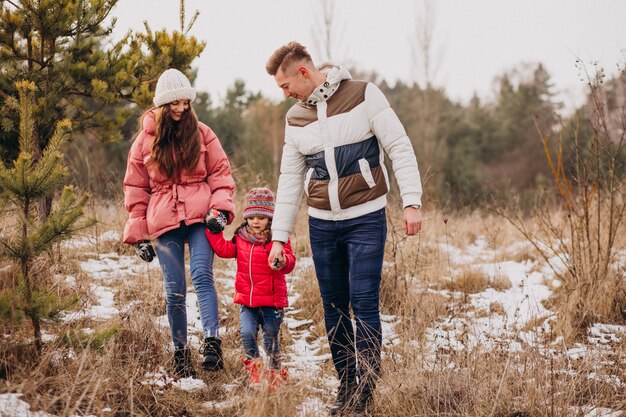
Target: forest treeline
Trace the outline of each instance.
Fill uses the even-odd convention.
[[[193,78],[204,69],[193,65],[206,43],[187,34],[196,17],[186,20],[182,1],[180,31],[153,31],[147,23],[143,32],[130,32],[115,44],[108,41],[114,27],[108,18],[117,0],[73,1],[49,0],[41,3],[19,2],[0,5],[0,154],[5,163],[17,158],[19,113],[15,82],[25,79],[34,82],[37,88],[33,106],[36,142],[43,150],[57,122],[65,118],[72,121],[71,140],[65,151],[73,182],[80,188],[104,199],[119,199],[127,154],[141,114],[149,106],[157,76],[167,67],[179,68]],[[564,105],[556,100],[557,91],[545,66],[524,64],[495,78],[493,98],[482,101],[476,96],[465,104],[450,99],[444,88],[426,87],[399,81],[392,85],[380,81],[380,75],[350,68],[354,78],[376,82],[385,93],[406,129],[414,147],[426,185],[428,202],[452,209],[475,208],[495,199],[515,196],[522,207],[531,205],[538,190],[552,182],[542,138],[547,140],[548,148],[562,146],[565,170],[571,169],[576,162],[575,146],[592,152],[594,106],[591,99],[565,117],[560,116]],[[201,90],[193,106],[199,118],[216,132],[231,160],[237,181],[241,184],[276,185],[282,148],[285,114],[293,100],[274,101],[248,88],[243,80],[233,80],[220,101]],[[579,62],[571,68],[581,74],[581,89],[598,81],[603,84],[604,106],[610,129],[618,136],[623,135],[626,74],[623,70],[611,80],[605,80],[601,69]]]
[[[515,197],[522,207],[531,207],[539,190],[551,185],[552,178],[542,139],[546,138],[551,149],[562,146],[565,170],[572,171],[576,162],[576,147],[591,151],[594,134],[590,121],[594,114],[592,103],[588,102],[566,117],[558,116],[563,104],[555,101],[556,91],[544,66],[538,64],[522,73],[501,75],[497,80],[497,92],[493,100],[483,102],[476,96],[467,105],[451,100],[443,89],[423,89],[418,85],[398,82],[391,87],[384,82],[378,83],[403,123],[413,144],[426,184],[429,202],[452,209],[476,208],[502,198]],[[227,88],[224,100],[216,104],[207,92],[200,92],[194,106],[199,118],[216,132],[232,162],[238,183],[276,186],[284,137],[284,116],[294,100],[273,101],[247,88],[244,81],[236,80]],[[102,143],[93,138],[75,137],[68,150],[69,161],[79,186],[105,198],[119,195],[126,157],[141,112],[137,111],[122,128],[124,140],[113,143]],[[622,111],[625,98],[626,72],[605,83],[607,114],[618,114]],[[612,129],[624,134],[618,119]],[[376,74],[361,76],[376,82]]]

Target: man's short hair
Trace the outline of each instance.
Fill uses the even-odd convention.
[[[295,41],[291,41],[276,50],[269,59],[266,64],[266,70],[269,75],[273,76],[277,73],[279,69],[288,67],[290,65],[295,62],[305,60],[312,63],[312,58],[303,45]]]

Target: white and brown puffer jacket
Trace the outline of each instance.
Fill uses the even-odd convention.
[[[327,75],[327,81],[314,90],[306,103],[298,102],[286,114],[285,138],[272,229],[273,239],[286,242],[291,231],[303,190],[306,194],[310,217],[335,221],[355,218],[383,208],[387,204],[386,195],[389,189],[389,179],[384,163],[384,153],[388,153],[399,186],[404,207],[421,203],[422,187],[414,150],[402,124],[379,88],[372,83],[352,80],[350,74],[344,68],[332,68]]]

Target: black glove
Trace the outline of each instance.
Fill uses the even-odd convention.
[[[228,213],[221,210],[211,209],[205,217],[205,221],[206,227],[211,233],[215,234],[219,233],[223,231],[227,223],[228,217]]]
[[[143,241],[135,243],[135,249],[136,253],[140,258],[146,262],[151,262],[156,255],[153,247],[149,241]]]

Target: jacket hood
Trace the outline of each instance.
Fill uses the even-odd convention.
[[[327,72],[327,83],[332,84],[338,83],[344,80],[351,80],[352,78],[350,72],[344,67],[336,66],[332,66]]]
[[[328,65],[321,71],[326,74],[326,81],[315,88],[306,100],[306,105],[315,105],[320,102],[325,101],[331,97],[337,90],[341,82],[345,80],[351,80],[352,78],[348,70],[342,67]]]
[[[156,117],[155,110],[151,110],[147,112],[146,112],[143,117],[141,121],[143,131],[144,131],[149,134],[154,134],[156,131]]]

